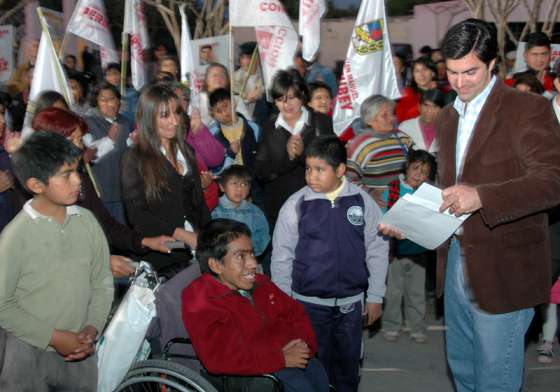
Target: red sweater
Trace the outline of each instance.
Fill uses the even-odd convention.
[[[317,344],[312,325],[302,305],[284,293],[264,275],[258,274],[253,295],[254,307],[248,299],[227,287],[210,274],[204,274],[185,289],[182,296],[183,310],[183,319],[198,357],[209,372],[219,374],[242,375],[255,375],[279,371],[286,366],[282,349],[290,340],[301,339],[308,344],[314,356],[317,350]]]

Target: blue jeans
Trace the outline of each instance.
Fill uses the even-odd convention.
[[[329,381],[326,372],[320,361],[314,358],[309,361],[308,365],[305,369],[291,368],[285,368],[275,373],[276,377],[282,382],[285,392],[329,392]]]
[[[502,391],[517,392],[522,389],[525,345],[524,337],[534,314],[533,308],[501,314],[490,314],[480,309],[474,300],[464,269],[464,255],[458,240],[453,238],[448,256],[445,285],[445,310],[447,358],[458,392],[474,391],[481,392],[487,391],[498,392]]]
[[[353,392],[358,391],[360,362],[362,342],[362,305],[360,301],[350,305],[330,307],[302,302],[313,326],[318,342],[318,357],[326,370],[331,384],[336,388],[337,392]]]

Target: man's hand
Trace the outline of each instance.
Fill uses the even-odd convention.
[[[51,338],[49,345],[55,349],[58,353],[66,359],[66,357],[76,353],[89,350],[87,349],[92,346],[81,342],[79,338],[78,339],[78,334],[70,331],[60,330],[55,329]]]
[[[21,136],[21,132],[7,132],[5,136],[4,147],[6,151],[10,154],[12,154],[16,152],[19,148],[23,142]]]
[[[113,276],[117,278],[128,277],[134,274],[135,270],[131,264],[131,260],[123,256],[115,255],[110,255],[110,266]]]
[[[163,235],[156,237],[147,237],[143,238],[141,242],[142,246],[158,252],[165,253],[170,253],[171,251],[165,244],[165,242],[172,242],[176,240],[173,237]]]
[[[209,171],[201,171],[200,173],[201,183],[203,190],[206,190],[211,184],[213,180],[214,182],[215,176]]]
[[[378,227],[378,231],[382,233],[383,235],[395,238],[401,240],[406,239],[405,235],[396,228],[394,226],[383,224],[379,224]]]
[[[456,185],[447,188],[442,191],[443,202],[440,208],[440,212],[443,212],[449,209],[449,213],[453,214],[458,217],[464,214],[472,213],[482,208],[482,205],[476,188],[471,186],[463,185]]]
[[[0,193],[2,193],[12,188],[14,184],[13,177],[11,173],[7,170],[2,171],[1,169],[0,171]]]
[[[83,158],[84,162],[88,163],[96,159],[97,157],[97,148],[86,148],[83,154]]]
[[[79,342],[83,344],[84,346],[75,350],[72,354],[67,355],[64,359],[67,361],[77,361],[85,358],[91,355],[95,352],[94,346],[98,332],[96,328],[90,325],[88,325],[81,330],[77,337]]]
[[[364,315],[368,315],[367,316],[366,326],[370,326],[377,320],[381,317],[382,313],[382,304],[380,303],[366,303],[364,310]]]
[[[290,160],[293,160],[299,156],[303,153],[304,147],[303,138],[299,135],[292,135],[289,139],[286,146],[288,154]]]
[[[387,207],[387,203],[383,197],[384,191],[383,189],[369,189],[369,191],[366,187],[366,190],[374,200],[379,207],[379,208],[383,209]]]
[[[285,368],[298,368],[302,369],[306,368],[309,361],[311,355],[311,351],[307,344],[303,340],[299,339],[295,339],[286,344],[283,349],[285,364]]]

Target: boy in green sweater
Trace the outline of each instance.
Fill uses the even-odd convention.
[[[80,180],[77,170],[80,153],[79,149],[61,135],[39,131],[34,133],[12,157],[13,168],[19,181],[34,196],[0,235],[0,391],[57,391],[62,390],[95,391],[97,383],[97,366],[94,354],[94,344],[106,321],[113,297],[113,280],[109,266],[109,251],[105,236],[95,217],[87,210],[74,205],[80,193]]]

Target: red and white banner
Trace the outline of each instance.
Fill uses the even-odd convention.
[[[119,62],[118,53],[116,52],[104,4],[101,0],[80,0],[75,8],[67,27],[67,31],[72,33],[98,45],[100,50],[102,65],[104,66],[111,62]]]
[[[5,82],[9,80],[11,76],[14,67],[13,48],[14,31],[13,26],[9,25],[0,26],[0,82]]]
[[[267,91],[271,87],[273,78],[277,71],[286,69],[292,66],[298,43],[298,35],[291,25],[289,26],[265,26],[255,27],[256,36],[262,67],[265,85]]]
[[[365,99],[374,94],[381,94],[391,99],[401,98],[398,86],[393,63],[383,0],[364,0],[361,5],[353,30],[339,86],[336,105],[333,114],[333,122],[335,134],[340,135],[360,114],[360,106]]]
[[[292,24],[282,4],[279,0],[230,0],[229,10],[230,20],[230,25],[234,27],[269,26],[280,25],[287,26]]]
[[[326,11],[326,7],[325,0],[300,0],[299,17],[299,33],[302,37],[302,57],[306,60],[311,62],[317,54],[320,46],[320,23],[322,17]]]
[[[148,34],[146,28],[144,9],[143,4],[141,0],[125,0],[125,15],[123,32],[130,34],[131,65],[132,83],[135,90],[139,91],[147,81],[144,57],[144,53],[148,47]]]

